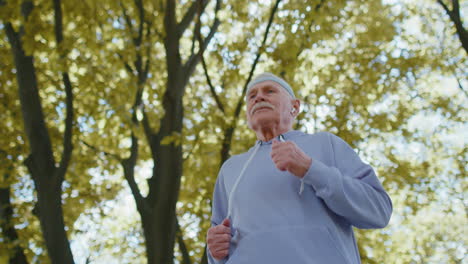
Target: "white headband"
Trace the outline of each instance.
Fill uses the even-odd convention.
[[[280,85],[295,99],[295,96],[293,91],[290,85],[283,79],[271,73],[266,72],[256,76],[248,85],[247,88],[247,92],[255,85],[262,82],[267,81],[272,81],[277,83]]]

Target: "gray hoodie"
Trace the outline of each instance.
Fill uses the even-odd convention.
[[[212,226],[218,225],[229,215],[232,233],[229,256],[220,261],[214,260],[208,251],[209,263],[254,264],[266,263],[271,264],[356,264],[361,262],[352,227],[364,229],[383,228],[388,224],[392,211],[392,202],[370,166],[364,163],[348,144],[338,137],[330,133],[322,132],[310,135],[299,131],[289,131],[281,136],[287,141],[293,141],[308,155],[312,158],[312,164],[302,180],[286,171],[282,172],[276,168],[270,156],[272,141],[266,142],[258,141],[248,152],[232,157],[224,163],[219,173],[214,192],[212,214]],[[302,182],[304,191],[300,191]]]

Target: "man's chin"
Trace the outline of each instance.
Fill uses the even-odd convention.
[[[257,128],[268,126],[269,126],[278,122],[277,121],[275,117],[270,115],[254,115],[252,118],[249,126],[253,129],[255,130]]]

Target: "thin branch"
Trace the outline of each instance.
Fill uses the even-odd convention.
[[[55,25],[54,26],[55,34],[57,45],[58,49],[63,40],[62,12],[61,7],[61,1],[59,0],[53,0]]]
[[[441,0],[437,0],[437,1],[443,8],[448,14],[452,12],[450,10],[445,3]]]
[[[62,158],[60,162],[59,169],[61,172],[63,177],[66,170],[70,162],[73,149],[72,139],[73,131],[74,115],[73,102],[73,98],[72,85],[68,73],[64,72],[62,76],[65,87],[66,99],[66,108],[65,129],[63,139],[63,147]]]
[[[21,12],[26,21],[33,10],[34,9],[34,5],[33,1],[29,0],[25,1],[21,4]]]
[[[143,114],[143,117],[142,122],[146,138],[151,150],[153,156],[157,155],[156,154],[156,150],[154,146],[155,139],[155,135],[149,123],[149,119],[146,113],[144,106],[143,106],[142,110]]]
[[[461,91],[464,93],[465,97],[467,97],[468,99],[468,94],[467,92],[464,88],[461,82],[456,73],[455,68],[454,70],[451,66],[450,69],[451,70],[453,75],[456,80]]]
[[[467,54],[468,54],[468,34],[467,30],[463,27],[463,22],[460,16],[459,4],[458,0],[452,0],[453,6],[453,10],[450,10],[446,4],[441,0],[437,0],[437,1],[443,8],[449,16],[451,21],[455,24],[457,34],[462,45],[462,46]]]
[[[143,114],[143,118],[142,122],[146,137],[152,151],[154,151],[152,144],[153,140],[153,131],[150,126],[148,117],[145,110],[145,105],[141,103],[141,110]],[[150,64],[151,62],[151,49],[152,45],[148,45],[146,51],[146,59],[144,67],[144,72],[145,76],[148,76]],[[146,34],[146,38],[148,42],[151,32],[151,22],[146,22],[147,23]],[[146,82],[146,77],[145,80]]]
[[[124,64],[125,68],[130,75],[134,75],[135,74],[135,70],[124,60],[123,56],[119,53],[117,53],[118,56]]]
[[[190,150],[183,159],[184,162],[187,161],[192,154],[195,149],[198,145],[200,140],[199,141],[200,137],[200,133],[197,133],[194,141],[192,145],[192,148]]]
[[[135,0],[135,4],[137,7],[140,19],[140,21],[138,31],[138,35],[135,41],[136,46],[140,46],[143,38],[143,31],[145,19],[144,9],[142,0]]]
[[[137,206],[139,210],[146,209],[145,205],[145,201],[135,180],[135,176],[134,174],[138,156],[139,148],[138,139],[132,131],[131,139],[131,143],[130,156],[122,161],[121,163],[124,169],[124,175],[128,183],[132,193],[135,199]]]
[[[188,250],[185,243],[183,239],[183,234],[178,221],[177,216],[176,218],[176,226],[177,238],[180,250],[182,254],[182,263],[185,264],[192,264]]]
[[[133,24],[131,20],[126,11],[126,9],[122,1],[123,0],[120,0],[119,3],[119,4],[121,7],[123,16],[126,23],[128,29],[132,36],[132,39],[135,43],[135,38],[133,38]]]
[[[146,59],[144,69],[144,71],[147,77],[149,70],[151,59],[151,49],[153,45],[149,44],[147,46],[146,55]],[[152,21],[148,21],[146,22],[147,26],[146,37],[146,41],[148,41],[149,43],[151,34]]]
[[[200,36],[199,40],[200,44],[198,53],[196,54],[192,54],[184,65],[183,67],[185,71],[189,73],[193,71],[196,65],[203,54],[209,43],[213,37],[217,30],[220,24],[220,21],[218,17],[218,10],[219,12],[221,6],[220,1],[221,0],[217,0],[217,1],[215,9],[215,18],[213,23],[211,27],[210,26],[210,31],[207,37],[203,40],[202,41]],[[201,14],[200,12],[199,16],[200,18]],[[194,34],[198,34],[195,31]]]
[[[107,156],[111,157],[120,162],[122,162],[122,158],[119,155],[104,151],[90,144],[83,140],[79,140],[79,142],[80,142],[90,149],[96,152],[97,153],[102,153],[106,156]]]
[[[201,60],[205,75],[206,79],[210,89],[210,91],[215,100],[218,107],[221,111],[224,115],[225,114],[225,110],[223,105],[217,93],[216,92],[214,87],[211,81],[206,64],[203,54],[201,56]]]
[[[14,29],[11,23],[9,22],[5,23],[4,24],[4,28],[10,43],[11,43],[13,49],[17,49],[18,48],[20,44],[19,42],[19,38],[18,34]]]
[[[183,18],[180,22],[177,27],[178,36],[180,37],[188,27],[194,18],[194,17],[196,13],[201,4],[202,9],[203,9],[207,6],[208,2],[207,0],[197,0],[195,1],[194,1],[185,14]]]
[[[225,110],[223,105],[219,97],[216,92],[214,87],[211,81],[208,71],[205,59],[204,58],[204,53],[201,53],[200,56],[206,79],[210,89],[210,91],[215,100],[218,107],[224,115],[225,111]],[[203,42],[201,34],[201,25],[200,27],[201,22],[200,15],[201,17],[201,12],[199,12],[198,21],[196,30],[196,34],[193,36],[197,35],[200,45],[200,47],[203,46]],[[219,11],[220,7],[220,1],[218,0],[216,4],[215,12],[217,13]]]
[[[325,1],[326,0],[321,0],[320,3],[317,4],[315,8],[315,11],[317,11],[321,8]]]
[[[62,75],[66,96],[66,108],[65,129],[63,139],[63,147],[62,158],[59,164],[58,172],[59,177],[63,178],[70,162],[73,148],[72,142],[74,110],[73,107],[73,96],[72,85],[67,71],[63,71]],[[54,7],[54,11],[55,25],[54,25],[56,40],[60,55],[60,60],[66,59],[65,53],[61,44],[63,41],[63,26],[62,17],[61,0],[54,0],[53,3]]]
[[[140,11],[140,21],[139,34],[135,41],[135,47],[137,50],[137,56],[135,65],[138,76],[137,85],[137,89],[134,103],[132,107],[132,126],[137,127],[139,123],[137,116],[137,111],[144,108],[142,97],[145,83],[147,78],[149,67],[149,60],[150,54],[147,54],[147,59],[143,67],[141,51],[137,48],[140,46],[143,39],[144,13],[142,4],[142,0],[134,0]],[[124,168],[124,174],[131,190],[137,205],[140,211],[142,210],[147,211],[149,208],[135,180],[135,167],[137,163],[139,148],[138,139],[132,131],[131,136],[131,141],[130,156],[122,161],[122,165]],[[147,53],[151,53],[151,49],[147,49]],[[149,35],[149,27],[146,35]]]
[[[195,52],[195,45],[197,37],[197,34],[193,33],[195,34],[192,35],[192,41],[191,50],[190,48],[191,53],[189,54],[194,54]],[[200,28],[200,24],[201,22],[199,19],[195,25],[195,27],[194,32],[198,32],[199,32]]]

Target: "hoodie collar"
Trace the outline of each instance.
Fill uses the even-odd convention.
[[[299,135],[303,134],[303,132],[296,130],[291,130],[287,132],[279,135],[274,138],[275,139],[280,140],[280,137],[283,137],[284,140],[290,140],[294,138]],[[265,145],[271,145],[273,141],[273,139],[268,141],[257,140],[256,143],[256,144]]]

